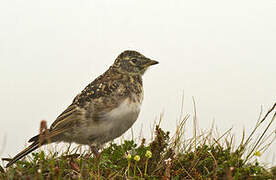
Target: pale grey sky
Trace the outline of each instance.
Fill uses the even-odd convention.
[[[144,75],[144,82],[145,98],[140,116],[134,127],[134,132],[138,135],[142,124],[144,136],[150,136],[150,127],[162,111],[165,115],[161,126],[168,130],[174,130],[176,122],[180,114],[182,92],[185,94],[184,113],[193,114],[192,96],[195,97],[197,104],[198,122],[201,128],[206,130],[210,127],[213,120],[221,133],[232,127],[238,138],[244,127],[248,133],[255,124],[262,105],[265,111],[276,101],[276,0],[263,1],[259,0],[234,0],[230,1],[214,0],[202,1],[168,0],[140,1],[124,0],[30,0],[26,1],[16,0],[1,0],[0,5],[0,101],[1,116],[0,125],[0,145],[5,144],[0,156],[14,155],[23,148],[28,139],[37,133],[40,120],[45,119],[50,124],[71,102],[75,95],[81,91],[86,85],[109,67],[120,52],[127,49],[132,49],[161,62],[158,66],[153,67]],[[271,162],[274,146],[264,158],[265,162]],[[191,134],[191,118],[187,128],[187,137]]]

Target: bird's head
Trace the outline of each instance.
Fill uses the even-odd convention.
[[[113,65],[113,67],[114,67],[120,71],[121,73],[125,73],[135,75],[143,75],[148,68],[149,66],[153,65],[158,64],[158,62],[154,60],[152,60],[146,57],[140,53],[135,51],[128,50],[123,52],[116,58],[116,59]]]

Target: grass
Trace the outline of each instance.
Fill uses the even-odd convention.
[[[268,134],[270,128],[276,117],[276,102],[270,110],[264,115],[261,113],[255,127],[247,138],[244,132],[239,145],[235,145],[234,141],[234,137],[230,129],[218,137],[214,137],[213,127],[209,132],[205,133],[198,131],[196,125],[196,112],[194,116],[194,134],[192,138],[184,138],[185,124],[191,117],[185,116],[179,124],[175,133],[172,135],[160,128],[160,124],[156,125],[154,131],[154,138],[147,144],[146,139],[142,139],[137,142],[133,140],[126,140],[120,144],[111,143],[102,150],[100,157],[95,157],[88,152],[77,149],[69,150],[60,154],[57,152],[46,153],[42,151],[36,153],[32,153],[29,157],[19,161],[11,167],[6,169],[0,166],[0,178],[3,179],[142,179],[194,179],[276,179],[276,167],[268,168],[259,162],[257,157],[263,154],[275,140],[275,130]],[[255,138],[256,133],[264,125],[261,135]]]

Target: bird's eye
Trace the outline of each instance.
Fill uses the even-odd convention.
[[[137,62],[137,59],[131,59],[132,62],[135,63]]]

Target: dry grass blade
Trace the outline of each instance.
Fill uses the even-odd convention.
[[[276,116],[276,110],[272,118],[266,127],[261,136],[260,136],[255,144],[249,153],[246,157],[244,162],[246,162],[256,149],[256,148],[264,137],[271,125],[274,121]],[[263,123],[270,113],[273,112],[273,111],[276,107],[276,102],[270,110],[269,110],[261,121],[260,123]]]

